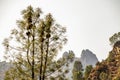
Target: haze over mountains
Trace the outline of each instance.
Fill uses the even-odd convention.
[[[12,65],[11,64],[4,61],[2,62],[0,62],[0,80],[4,80],[5,73]]]
[[[64,72],[68,70],[69,72],[68,71],[65,75],[67,79],[72,80],[72,72],[74,64],[76,61],[81,62],[82,65],[82,69],[86,69],[84,68],[89,65],[95,66],[95,65],[98,61],[98,60],[95,54],[92,54],[94,53],[89,50],[88,49],[84,50],[81,52],[81,57],[77,58],[78,57],[69,58],[67,57],[71,54],[70,53],[74,55],[73,51],[71,51],[63,53],[62,59],[63,57],[65,60],[65,62],[61,68],[62,71]],[[4,61],[2,62],[0,62],[0,80],[4,80],[4,76],[6,71],[11,67],[10,63],[8,63]],[[62,74],[58,71],[57,71],[52,75],[51,76],[55,77],[59,74]],[[81,66],[77,66],[80,67],[81,67]]]

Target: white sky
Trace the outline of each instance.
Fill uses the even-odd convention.
[[[0,60],[1,60],[4,53],[4,49],[2,45],[3,39],[9,35],[12,28],[16,27],[16,20],[20,19],[21,17],[20,12],[28,6],[28,5],[32,5],[34,8],[39,7],[41,8],[44,13],[44,14],[51,13],[57,22],[58,23],[64,26],[66,26],[67,30],[68,42],[66,46],[64,46],[64,49],[60,52],[59,56],[61,56],[64,51],[73,50],[78,58],[79,56],[80,58],[81,51],[84,49],[89,49],[94,53],[95,53],[99,60],[105,59],[107,57],[108,53],[111,49],[111,47],[109,44],[109,37],[113,35],[115,33],[120,31],[120,0],[0,0],[0,43]]]

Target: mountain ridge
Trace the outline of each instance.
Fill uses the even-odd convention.
[[[60,62],[64,62],[60,69],[55,72],[54,71],[54,75],[53,73],[50,77],[56,77],[59,75],[57,74],[62,75],[61,72],[59,72],[61,68],[61,71],[65,72],[67,74],[65,75],[67,79],[72,80],[73,80],[73,71],[74,65],[76,61],[82,63],[80,64],[81,66],[79,66],[78,65],[78,69],[80,67],[81,70],[81,67],[82,66],[83,66],[82,69],[84,70],[86,66],[90,65],[95,66],[95,65],[98,61],[98,60],[95,54],[91,51],[87,49],[85,51],[84,49],[81,53],[81,57],[75,57],[75,56],[74,52],[70,50],[69,52],[64,52],[62,57],[63,61]],[[4,74],[0,76],[0,80],[4,80],[5,73],[11,66],[11,64],[7,62],[3,61],[4,62],[0,62],[0,67],[1,65],[0,70],[0,74]],[[85,61],[93,61],[90,63],[91,62],[88,63]],[[90,59],[92,60],[89,60]]]

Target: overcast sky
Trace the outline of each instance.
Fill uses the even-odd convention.
[[[0,56],[1,60],[4,53],[4,49],[2,45],[2,42],[5,37],[8,37],[12,28],[17,27],[16,24],[16,20],[20,19],[21,17],[20,12],[24,9],[29,5],[32,5],[34,8],[39,7],[41,8],[44,13],[44,14],[51,13],[52,13],[53,17],[55,18],[56,22],[64,26],[66,26],[67,30],[68,43],[67,44],[59,54],[60,57],[64,51],[73,50],[77,57],[80,57],[81,51],[84,49],[88,49],[95,53],[99,60],[105,59],[111,49],[111,47],[109,41],[109,37],[113,35],[115,33],[120,31],[120,0],[0,0],[0,43]]]

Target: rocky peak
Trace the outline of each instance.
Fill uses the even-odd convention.
[[[89,50],[87,49],[85,50],[83,50],[81,54],[80,60],[83,66],[83,68],[84,70],[87,65],[91,65],[95,66],[95,65],[98,61],[98,60],[95,54]]]

